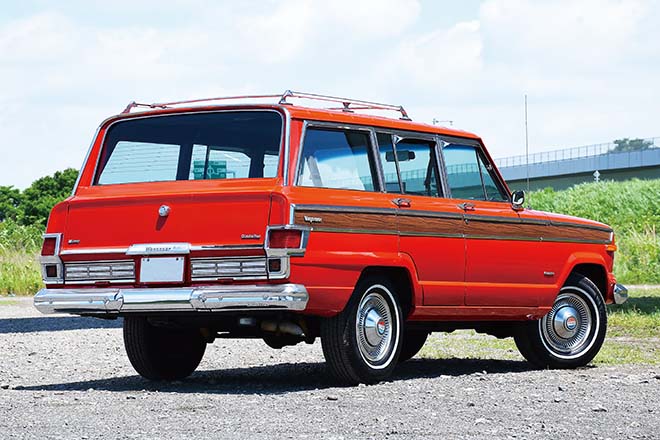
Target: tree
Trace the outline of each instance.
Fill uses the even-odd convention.
[[[63,171],[55,172],[53,176],[47,176],[36,180],[23,192],[20,204],[19,222],[25,225],[36,225],[45,226],[50,212],[53,206],[66,198],[70,195],[78,175],[78,171],[74,169],[70,168]]]
[[[615,147],[610,152],[625,152],[646,150],[653,147],[653,142],[638,138],[634,139],[625,138],[614,141]]]
[[[7,219],[16,220],[19,214],[22,197],[20,191],[12,186],[0,186],[0,222],[7,220]]]

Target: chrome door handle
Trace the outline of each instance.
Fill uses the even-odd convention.
[[[457,205],[460,209],[461,209],[465,211],[474,211],[475,209],[475,205],[472,203],[465,202]]]
[[[410,208],[411,206],[411,201],[410,199],[402,198],[398,198],[391,201],[396,205],[401,208]]]

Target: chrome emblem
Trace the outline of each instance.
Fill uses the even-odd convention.
[[[320,217],[318,217],[304,216],[304,220],[305,222],[314,223],[320,223],[322,222],[322,218]]]
[[[248,240],[248,239],[252,239],[257,240],[261,238],[261,235],[259,234],[241,234],[241,239]]]
[[[169,206],[167,205],[161,205],[158,210],[158,213],[160,217],[166,217],[169,215],[171,210]]]
[[[571,316],[565,321],[565,326],[567,330],[574,330],[577,326],[577,320],[576,318]]]

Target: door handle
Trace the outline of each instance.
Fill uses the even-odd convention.
[[[391,201],[397,206],[401,208],[410,208],[411,206],[411,201],[410,199],[402,198],[398,198]]]
[[[460,209],[461,209],[465,211],[475,211],[475,206],[473,203],[465,202],[457,205]]]

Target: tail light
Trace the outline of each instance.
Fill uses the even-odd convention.
[[[272,230],[269,237],[268,247],[272,249],[296,249],[300,248],[302,237],[302,231],[293,229]]]
[[[268,257],[301,256],[305,254],[310,231],[310,227],[293,225],[287,225],[283,226],[269,226],[267,230],[266,251]]]
[[[58,241],[58,237],[52,236],[45,236],[42,247],[41,252],[41,256],[53,256],[56,254]]]

